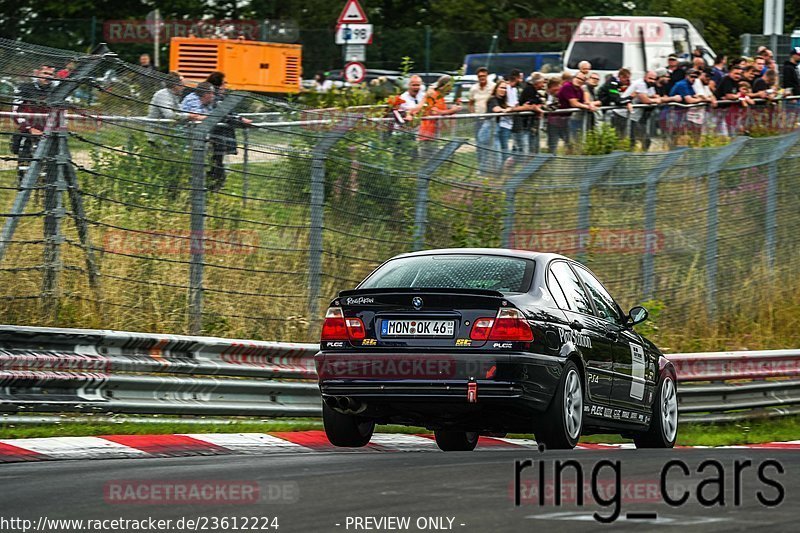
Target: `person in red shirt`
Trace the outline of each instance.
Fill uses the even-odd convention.
[[[587,75],[579,71],[570,81],[563,84],[557,95],[560,110],[574,109],[585,110],[592,113],[598,109],[592,102],[587,102],[583,87]],[[556,153],[559,139],[563,140],[567,146],[571,140],[583,126],[584,112],[577,113],[571,112],[560,112],[553,116],[551,121],[554,126],[553,135],[548,138],[548,146],[551,153]]]

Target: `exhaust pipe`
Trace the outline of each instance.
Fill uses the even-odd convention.
[[[353,398],[347,397],[341,397],[339,400],[339,407],[344,410],[351,411],[358,411],[362,408],[362,403],[358,400]]]
[[[325,398],[325,402],[330,408],[334,409],[339,407],[339,398],[330,396]]]

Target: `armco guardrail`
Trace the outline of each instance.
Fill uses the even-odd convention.
[[[319,416],[321,408],[313,361],[318,345],[92,330],[0,326],[0,413],[61,412],[231,416]],[[679,384],[679,408],[684,421],[710,422],[798,412],[800,405],[800,350],[673,354],[667,356],[676,367]]]
[[[316,377],[312,357],[319,347],[312,344],[297,344],[110,331],[0,326],[0,412],[111,412],[115,413],[274,416],[320,416],[319,388],[308,379]]]

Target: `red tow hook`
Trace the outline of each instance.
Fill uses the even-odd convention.
[[[478,399],[477,383],[473,381],[468,383],[467,392],[467,397],[468,403],[477,403]]]

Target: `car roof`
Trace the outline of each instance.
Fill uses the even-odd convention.
[[[559,254],[526,250],[499,248],[447,248],[445,249],[434,249],[412,252],[398,255],[391,258],[392,259],[419,256],[431,255],[456,254],[492,255],[530,259],[544,262],[548,262],[553,259],[569,259]]]

